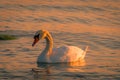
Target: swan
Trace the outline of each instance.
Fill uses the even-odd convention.
[[[53,39],[50,33],[46,30],[39,30],[35,33],[34,38],[34,40],[32,46],[33,46],[40,40],[45,39],[46,41],[46,46],[44,50],[42,52],[38,57],[37,62],[40,63],[64,63],[68,62],[66,63],[70,62],[74,62],[84,60],[85,54],[86,56],[86,52],[88,48],[87,46],[85,50],[83,50],[75,46],[65,46],[67,45],[56,48],[53,48]]]

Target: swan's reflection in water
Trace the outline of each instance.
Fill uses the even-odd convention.
[[[83,71],[79,68],[86,65],[85,61],[84,60],[82,61],[77,62],[63,63],[48,63],[50,64],[42,63],[37,63],[38,67],[39,68],[33,68],[32,70],[34,78],[34,80],[42,80],[40,79],[46,80],[47,79],[52,80],[52,76],[57,76],[62,75],[62,72],[76,72],[76,67],[77,69],[78,73],[79,72]]]

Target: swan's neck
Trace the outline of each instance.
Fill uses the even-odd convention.
[[[53,45],[53,41],[51,36],[48,36],[45,38],[46,42],[46,46],[44,50],[46,55],[49,56],[52,52]]]
[[[45,37],[46,42],[46,46],[44,50],[43,51],[40,56],[42,57],[46,57],[49,58],[49,57],[52,52],[53,44],[53,40],[50,34],[47,34],[46,39]]]

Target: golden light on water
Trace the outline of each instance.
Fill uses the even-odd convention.
[[[74,62],[69,63],[69,65],[74,67],[75,66],[85,66],[86,64],[85,60],[80,60],[82,61]]]
[[[43,80],[44,79],[52,79],[71,80],[78,79],[76,80],[83,79],[91,79],[91,80],[95,79],[97,80],[98,78],[102,80],[114,80],[119,79],[119,71],[120,65],[119,60],[120,52],[119,48],[120,38],[120,30],[119,7],[120,5],[118,0],[90,0],[92,1],[86,0],[55,0],[57,1],[51,0],[11,0],[1,0],[0,3],[0,34],[5,34],[14,35],[18,38],[15,40],[7,40],[9,41],[0,40],[0,80],[4,79],[17,80],[22,80],[20,79],[29,80],[33,80],[32,76],[33,75],[29,73],[32,68],[39,68],[43,70],[45,69],[45,66],[41,67],[37,67],[37,59],[41,52],[44,48],[45,44],[41,40],[41,44],[37,43],[36,47],[32,48],[33,34],[38,30],[44,29],[49,31],[52,35],[54,40],[54,47],[64,45],[73,45],[77,46],[81,48],[88,45],[90,47],[90,51],[86,54],[85,61],[77,62],[72,62],[68,64],[61,64],[60,66],[57,64],[49,68],[53,73],[50,73],[53,75],[46,75],[45,77],[40,72],[40,76],[44,77]],[[82,73],[83,77],[80,77]],[[41,79],[43,78],[39,78],[37,79]]]
[[[113,34],[113,33],[118,35],[120,30],[119,27],[113,27],[119,25],[111,24],[111,22],[116,23],[118,24],[117,19],[116,17],[114,20],[114,15],[111,15],[119,12],[116,10],[110,10],[107,12],[103,11],[102,13],[99,13],[95,11],[91,12],[84,12],[84,9],[83,11],[73,12],[57,10],[50,9],[50,11],[45,10],[43,10],[47,8],[41,9],[44,11],[39,10],[39,9],[34,11],[27,9],[29,10],[22,10],[21,11],[22,7],[28,6],[28,7],[32,5],[41,5],[58,6],[62,7],[69,6],[75,6],[75,8],[81,6],[87,7],[88,5],[88,11],[89,9],[89,5],[91,5],[93,6],[95,10],[101,8],[104,10],[105,10],[104,8],[109,6],[110,4],[110,8],[113,6],[117,8],[118,8],[119,5],[120,4],[113,1],[110,2],[110,1],[106,3],[106,2],[98,0],[97,2],[91,1],[87,2],[81,1],[77,3],[76,1],[75,4],[72,0],[68,1],[60,1],[52,2],[52,3],[49,1],[40,1],[26,0],[24,1],[18,0],[14,2],[6,1],[7,0],[2,0],[0,4],[4,5],[9,4],[9,6],[20,3],[19,4],[18,6],[21,5],[20,10],[18,9],[17,11],[13,9],[12,10],[10,9],[5,10],[3,9],[1,10],[0,15],[2,15],[3,20],[8,20],[8,21],[0,22],[1,30],[20,30],[35,31],[41,29],[46,29],[50,31],[60,31],[58,30],[69,32],[69,31],[74,32],[85,32],[102,33],[109,33]],[[88,23],[90,24],[80,22],[76,20],[82,20],[90,22]],[[42,19],[46,22],[42,22],[38,19]],[[102,22],[99,20],[97,21],[96,19],[103,19]],[[10,28],[4,28],[4,26],[8,26]],[[56,20],[55,19],[59,21],[52,21],[52,20]],[[62,22],[64,23],[59,23],[60,20]],[[10,18],[10,22],[9,23],[9,18]],[[39,21],[35,21],[36,20],[38,20]],[[95,25],[98,24],[100,25]],[[91,7],[90,9],[92,9]],[[110,23],[109,21],[110,19]],[[20,22],[21,21],[23,22]]]

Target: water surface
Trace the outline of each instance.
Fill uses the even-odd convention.
[[[120,14],[119,0],[90,0],[92,1],[86,0],[59,0],[55,1],[51,0],[35,0],[37,1],[31,0],[27,0],[23,1],[19,0],[15,1],[16,0],[2,0],[0,3],[0,34],[10,34],[15,36],[18,38],[15,40],[9,40],[5,41],[1,40],[0,43],[0,80],[49,80],[67,80],[65,79],[72,80],[120,80],[120,64],[119,60],[120,52],[120,26],[119,12]],[[36,30],[44,29],[48,30],[52,34],[54,41],[54,47],[58,47],[64,45],[70,45],[77,46],[83,49],[88,45],[89,49],[85,58],[85,61],[79,63],[61,64],[53,64],[47,65],[39,64],[39,67],[36,62],[37,58],[40,53],[44,48],[45,44],[44,40],[39,42],[34,48],[31,45],[33,41],[33,36]],[[39,74],[32,73],[32,68],[38,68],[41,70]]]

